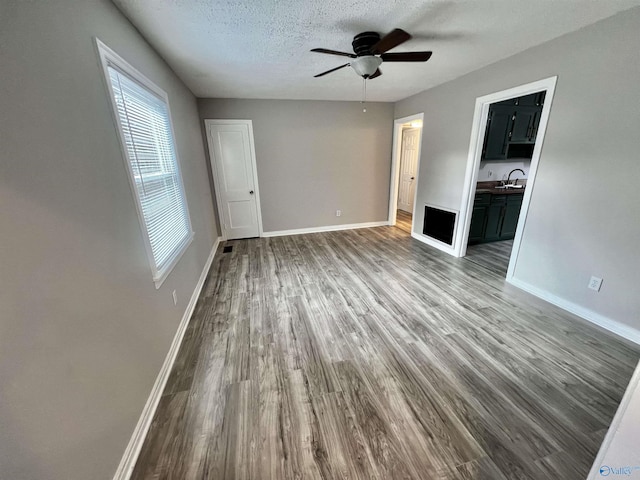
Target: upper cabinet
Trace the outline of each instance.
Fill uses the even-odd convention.
[[[512,98],[501,102],[497,102],[492,105],[499,105],[522,106],[543,106],[546,93],[544,91],[525,96]]]
[[[511,99],[496,103],[490,106],[482,158],[484,160],[502,160],[510,158],[530,158],[533,152],[545,96],[545,91],[529,95]]]
[[[490,108],[485,137],[483,153],[483,159],[506,159],[507,147],[509,139],[508,137],[512,121],[513,111],[513,106],[493,105]]]
[[[512,117],[512,122],[509,140],[512,143],[535,143],[536,135],[540,119],[542,107],[528,106],[518,106]]]

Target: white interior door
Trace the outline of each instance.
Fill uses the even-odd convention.
[[[418,153],[421,129],[419,128],[409,128],[403,130],[402,135],[400,166],[400,174],[398,194],[398,209],[412,213],[415,194],[415,178],[417,173]]]
[[[228,123],[230,124],[208,123],[207,131],[214,179],[224,237],[230,239],[258,237],[260,233],[258,213],[257,186],[255,180],[253,148],[250,139],[250,123]]]

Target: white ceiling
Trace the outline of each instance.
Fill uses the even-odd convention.
[[[432,50],[434,56],[426,63],[388,63],[381,66],[382,76],[367,82],[367,99],[374,101],[397,101],[619,12],[640,4],[640,0],[267,0],[112,0],[116,4],[172,67],[197,97],[288,99],[361,100],[363,82],[350,67],[320,78],[313,75],[345,63],[348,58],[309,52],[316,47],[352,52],[351,42],[354,35],[367,30],[377,31],[383,35],[397,26],[414,35],[413,39],[391,51]]]

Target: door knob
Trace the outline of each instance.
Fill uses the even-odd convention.
[[[254,191],[252,190],[249,192],[252,196],[254,193]]]
[[[410,179],[413,180],[416,178],[412,176]]]

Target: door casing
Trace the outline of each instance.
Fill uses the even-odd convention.
[[[542,91],[546,91],[545,99],[533,152],[525,191],[507,272],[506,281],[511,283],[515,270],[535,181],[538,166],[558,77],[555,76],[487,95],[476,99],[463,192],[463,196],[460,208],[460,222],[461,228],[458,229],[454,243],[454,256],[463,257],[466,253],[477,180],[483,146],[489,108],[491,104],[512,98],[519,97]]]
[[[394,120],[392,155],[391,166],[389,208],[388,222],[391,226],[396,225],[396,217],[400,167],[400,162],[402,142],[402,129],[404,124],[416,121],[423,122],[424,112]],[[420,140],[418,148],[415,181],[414,196],[412,218],[415,218],[416,201],[419,182],[420,167],[422,143],[422,137],[424,129],[424,123],[420,133]]]

